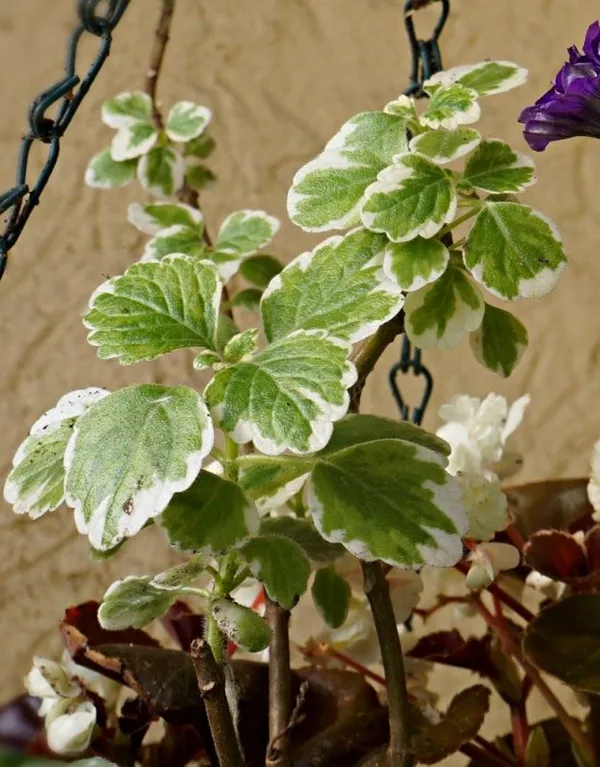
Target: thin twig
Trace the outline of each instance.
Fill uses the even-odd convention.
[[[266,597],[265,616],[272,632],[272,639],[269,650],[269,742],[266,761],[267,767],[290,767],[290,750],[289,725],[292,714],[292,701],[289,636],[289,628],[290,612]]]
[[[150,57],[146,78],[145,91],[150,97],[152,105],[152,119],[156,127],[160,130],[163,128],[163,122],[162,115],[158,106],[156,97],[158,82],[162,66],[167,45],[169,40],[170,28],[175,8],[175,0],[162,0],[162,7],[158,24],[155,31],[154,42]]]
[[[522,618],[529,624],[535,618],[534,614],[520,602],[499,586],[497,583],[493,582],[485,589],[497,598],[505,605]],[[469,565],[463,561],[455,564],[455,569],[466,575],[469,569]]]
[[[221,767],[244,767],[244,761],[239,746],[234,724],[225,693],[225,681],[222,670],[215,661],[208,643],[202,639],[194,639],[191,645],[190,653],[197,679],[199,690],[203,700],[216,752]]]
[[[507,759],[498,757],[494,754],[481,748],[473,743],[469,743],[464,745],[458,750],[462,753],[479,764],[485,765],[491,767],[507,767],[515,764]]]

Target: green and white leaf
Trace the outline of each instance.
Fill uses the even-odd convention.
[[[356,368],[346,359],[351,349],[348,343],[317,330],[300,330],[271,344],[247,362],[242,362],[217,373],[205,391],[206,400],[220,426],[237,442],[242,444],[252,441],[259,451],[268,455],[277,455],[287,450],[299,454],[309,453],[324,447],[332,433],[332,424],[346,413],[349,402],[348,390],[356,380]]]
[[[452,131],[463,125],[468,125],[478,121],[481,115],[481,111],[478,99],[478,94],[475,90],[460,83],[455,83],[436,89],[429,101],[427,110],[419,116],[421,124],[433,129],[444,128]]]
[[[258,336],[260,331],[256,327],[237,334],[228,341],[223,351],[223,359],[226,363],[233,364],[243,361],[248,361],[256,349]]]
[[[252,575],[265,586],[269,598],[288,610],[294,607],[300,597],[306,591],[310,570],[310,562],[302,547],[290,538],[277,535],[269,534],[256,537],[249,540],[240,550],[240,555],[246,562]]]
[[[149,384],[143,384],[124,388],[101,399],[78,420],[65,452],[66,487],[66,503],[75,509],[75,520],[78,531],[88,535],[93,548],[105,551],[115,546],[122,540],[139,532],[148,520],[160,514],[168,504],[173,495],[188,488],[199,473],[203,459],[212,449],[214,436],[212,424],[205,405],[198,393],[184,386],[171,387]]]
[[[403,94],[393,101],[387,103],[383,109],[384,113],[393,115],[401,118],[407,122],[414,121],[418,118],[414,100],[413,98]]]
[[[203,225],[203,216],[201,211],[183,203],[163,202],[157,202],[149,204],[133,203],[128,206],[128,221],[140,231],[147,234],[154,235],[174,225],[178,225],[197,230]]]
[[[119,162],[132,159],[137,158],[149,152],[156,143],[158,139],[158,132],[151,122],[145,121],[133,121],[119,128],[112,141],[111,146],[111,154],[113,159]]]
[[[284,267],[277,259],[269,255],[259,254],[248,258],[241,263],[240,268],[240,274],[249,282],[261,288],[265,288],[274,277],[281,272]]]
[[[250,652],[259,652],[263,650],[271,643],[271,631],[264,619],[251,609],[226,598],[214,600],[211,604],[211,611],[216,623],[223,634],[243,651]]]
[[[209,258],[202,236],[201,224],[192,227],[180,224],[175,224],[160,231],[146,243],[141,261],[156,261],[175,253],[187,255],[195,259],[202,257]]]
[[[536,182],[534,161],[528,156],[514,151],[508,144],[496,139],[484,140],[467,161],[462,178],[472,186],[481,190],[492,193],[516,193],[522,191]]]
[[[239,456],[235,461],[239,471],[238,480],[241,487],[253,498],[260,513],[280,508],[286,504],[294,495],[300,491],[308,477],[313,464],[311,459],[287,456],[265,456],[254,453]]]
[[[311,589],[314,604],[318,613],[327,625],[332,628],[339,628],[345,621],[348,615],[352,593],[350,585],[342,576],[337,573],[333,566],[319,568],[315,575]]]
[[[173,196],[183,185],[185,174],[185,163],[181,154],[173,146],[155,147],[142,156],[137,166],[137,177],[140,184],[157,198],[165,198]]]
[[[174,254],[161,260],[134,263],[122,276],[109,279],[96,290],[90,300],[90,309],[84,317],[84,325],[91,330],[87,340],[98,349],[98,356],[102,359],[118,358],[123,365],[151,359],[181,348],[197,348],[216,351],[217,347],[217,325],[222,286],[212,262],[195,260],[183,254]]]
[[[222,253],[231,254],[241,259],[252,254],[269,244],[281,226],[279,220],[263,211],[253,210],[242,210],[231,214],[223,221],[217,236],[215,244],[215,250]]]
[[[385,236],[372,233],[360,227],[343,236],[334,236],[319,244],[313,251],[301,254],[272,279],[262,296],[261,311],[266,335],[269,341],[279,340],[297,329],[322,329],[353,344],[371,335],[384,323],[400,310],[404,300],[398,285],[385,274],[382,268],[384,250],[388,241]]]
[[[238,485],[211,472],[203,470],[191,486],[186,491],[175,494],[160,518],[161,525],[165,530],[170,544],[182,552],[199,552],[207,556],[215,556],[238,546],[250,536],[258,533],[259,519],[255,506]]]
[[[310,520],[286,516],[276,516],[263,519],[260,530],[261,534],[271,534],[284,536],[293,540],[301,547],[312,562],[323,564],[330,563],[341,557],[346,555],[346,550],[339,544],[333,544],[323,539]]]
[[[405,292],[415,291],[436,280],[443,274],[447,267],[450,257],[449,251],[444,244],[435,238],[427,239],[419,236],[407,242],[395,243],[388,242],[384,254],[383,268],[386,275],[395,282]]]
[[[519,361],[528,344],[528,333],[523,324],[509,312],[490,305],[486,304],[483,320],[479,329],[470,334],[470,345],[477,360],[488,369],[504,377],[508,377]]]
[[[413,239],[419,235],[426,238],[432,237],[446,224],[453,220],[456,212],[457,202],[456,192],[450,174],[421,155],[408,153],[395,156],[394,163],[378,174],[378,180],[366,189],[366,201],[362,209],[361,216],[364,226],[372,231],[385,233],[393,242],[401,242]]]
[[[150,581],[150,585],[157,589],[165,591],[177,591],[190,585],[195,582],[204,571],[209,563],[208,558],[203,556],[196,556],[183,563],[174,566],[154,576]]]
[[[391,114],[373,111],[358,114],[345,123],[317,158],[304,166],[295,174],[287,199],[288,214],[292,221],[306,231],[316,232],[337,229],[345,229],[358,224],[365,191],[369,185],[376,180],[377,174],[391,163],[394,156],[407,150],[406,124],[404,119]]]
[[[153,587],[151,576],[129,576],[113,583],[105,593],[101,604],[98,610],[98,621],[105,630],[119,630],[131,627],[138,628],[144,627],[153,620],[160,617],[166,613],[176,596],[164,589]]]
[[[433,283],[407,295],[404,308],[406,332],[411,342],[421,348],[451,348],[460,342],[466,334],[477,329],[481,324],[484,312],[484,301],[481,291],[461,268],[451,263],[442,276]]]
[[[152,107],[150,96],[144,92],[135,91],[133,92],[124,92],[110,99],[103,104],[101,114],[103,122],[111,128],[116,129],[129,125],[134,122],[143,121],[148,121],[151,119]]]
[[[27,514],[34,520],[61,505],[64,500],[64,454],[75,424],[79,417],[92,405],[107,395],[108,391],[98,388],[89,388],[74,391],[62,397],[55,406],[42,415],[32,426],[28,437],[18,448],[13,460],[13,467],[6,480],[4,488],[4,497],[17,514]]]
[[[93,157],[86,170],[84,180],[86,185],[93,188],[114,189],[123,187],[130,183],[136,176],[137,160],[131,160],[123,162],[118,162],[112,159],[111,153],[111,149],[105,149]]]
[[[473,129],[465,127],[454,130],[448,130],[441,128],[426,131],[412,138],[409,145],[410,151],[419,153],[438,165],[451,162],[467,154],[477,147],[481,140],[479,132]]]
[[[205,350],[196,356],[193,361],[193,368],[196,370],[203,370],[217,366],[222,365],[222,361],[221,354],[209,350]]]
[[[481,96],[493,95],[507,91],[526,83],[528,74],[527,70],[511,62],[505,61],[484,61],[473,65],[463,65],[435,74],[425,82],[424,87],[429,94],[433,93],[442,86],[448,86],[456,82],[474,90]]]
[[[168,113],[166,125],[166,131],[167,135],[172,141],[179,142],[187,142],[198,137],[205,130],[211,119],[212,115],[211,110],[204,106],[197,105],[189,101],[180,101],[175,104]]]
[[[544,296],[552,290],[566,265],[566,260],[559,232],[553,222],[541,213],[519,203],[487,200],[477,216],[464,244],[464,261],[474,278],[495,295],[506,300]]]

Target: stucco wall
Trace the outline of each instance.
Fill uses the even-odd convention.
[[[159,92],[166,104],[183,97],[211,106],[218,149],[213,163],[221,182],[202,199],[210,229],[226,214],[241,207],[262,207],[284,221],[272,251],[290,258],[316,241],[285,221],[285,195],[294,170],[316,154],[341,123],[356,112],[381,106],[406,86],[408,59],[398,0],[180,0]],[[194,384],[189,355],[175,354],[153,363],[121,368],[117,362],[99,362],[79,318],[87,299],[106,273],[119,274],[139,256],[142,238],[125,220],[126,203],[141,197],[134,187],[111,193],[85,189],[81,181],[88,158],[108,143],[111,132],[99,122],[100,104],[113,93],[142,85],[158,2],[134,0],[116,33],[112,55],[69,130],[55,173],[15,252],[0,288],[0,475],[6,475],[13,453],[34,419],[67,391],[92,384],[113,388],[139,381]],[[527,457],[522,479],[585,474],[592,444],[600,435],[600,339],[597,303],[600,281],[597,265],[600,231],[597,214],[600,147],[593,140],[574,140],[555,146],[539,158],[539,184],[527,193],[527,201],[559,222],[570,258],[570,266],[551,298],[517,304],[514,310],[528,326],[532,346],[512,378],[506,382],[482,370],[473,359],[467,344],[451,352],[426,353],[426,360],[435,376],[435,391],[425,425],[434,429],[438,404],[459,391],[481,396],[492,389],[513,398],[527,391],[534,396],[520,440]],[[126,554],[109,565],[90,564],[86,542],[76,534],[69,511],[63,509],[35,523],[15,517],[4,503],[0,513],[0,612],[3,631],[2,697],[21,688],[21,678],[33,652],[57,647],[52,630],[66,603],[100,596],[106,585],[119,574],[157,569],[169,556],[159,533],[128,545]],[[526,87],[485,101],[483,133],[509,139],[517,148],[526,149],[516,120],[519,110],[545,90],[568,45],[581,42],[593,9],[589,0],[504,0],[456,0],[442,44],[446,66],[477,61],[488,57],[515,60],[531,70]],[[60,77],[66,36],[75,16],[73,0],[23,0],[0,7],[0,179],[2,188],[12,184],[18,141],[25,128],[26,107],[34,94]],[[385,375],[398,350],[390,350],[365,392],[363,409],[382,414],[395,414]],[[432,14],[427,10],[418,17],[426,34]],[[95,44],[92,39],[85,51],[92,56]]]

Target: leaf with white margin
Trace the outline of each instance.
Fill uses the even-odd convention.
[[[204,106],[201,106],[189,101],[180,101],[173,105],[167,116],[166,127],[167,136],[173,141],[178,142],[186,142],[196,138],[202,134],[212,117],[211,110]]]
[[[478,121],[481,115],[481,111],[478,99],[478,92],[459,83],[455,83],[435,90],[428,103],[428,109],[418,117],[421,124],[433,129],[444,128],[448,130],[454,130],[461,125],[468,125]]]
[[[416,121],[418,116],[416,111],[414,99],[403,94],[396,99],[387,103],[383,109],[384,113],[400,117],[408,122],[414,120]]]
[[[113,189],[124,187],[132,181],[136,176],[137,160],[133,160],[122,162],[117,162],[112,158],[110,149],[105,149],[92,158],[86,170],[84,180],[86,185],[92,188]]]
[[[233,364],[243,361],[247,361],[252,355],[256,349],[258,336],[260,331],[256,328],[252,328],[235,335],[228,341],[223,350],[223,358],[226,363]]]
[[[48,512],[55,510],[64,501],[64,453],[77,419],[91,406],[109,393],[103,388],[89,388],[74,391],[61,397],[56,406],[44,413],[31,427],[30,434],[17,450],[13,460],[13,468],[7,477],[4,489],[4,497],[17,514],[27,514],[34,520]]]
[[[406,333],[411,342],[421,348],[439,348],[448,349],[459,343],[467,333],[475,330],[480,326],[484,312],[484,301],[480,290],[462,269],[450,262],[444,274],[435,282],[407,295],[404,308]]]
[[[515,202],[493,201],[487,199],[466,237],[464,248],[464,261],[474,278],[495,295],[506,300],[541,297],[552,291],[566,264],[566,258],[559,233],[554,223],[541,213],[527,206]]]
[[[184,254],[195,259],[202,257],[206,258],[210,257],[202,237],[201,225],[194,227],[179,224],[175,224],[160,231],[146,243],[141,261],[160,260],[166,256],[176,253]]]
[[[66,503],[75,509],[75,521],[79,533],[88,535],[93,548],[103,551],[113,548],[122,540],[139,532],[147,521],[162,513],[174,494],[187,489],[199,473],[203,459],[212,449],[214,438],[213,427],[206,406],[198,392],[183,386],[173,387],[149,384],[141,384],[127,387],[104,397],[78,419],[65,453],[66,487]]]
[[[175,591],[188,586],[195,582],[205,569],[209,562],[208,558],[203,556],[197,556],[191,558],[187,561],[172,567],[152,577],[150,583],[154,588],[166,591]]]
[[[447,267],[450,257],[449,251],[444,244],[435,238],[427,239],[419,236],[412,240],[400,243],[394,243],[388,242],[385,250],[383,268],[385,273],[405,292],[415,291],[436,280],[443,274]]]
[[[210,557],[229,551],[257,532],[259,527],[259,517],[253,503],[238,485],[214,473],[203,470],[192,485],[186,491],[174,495],[161,517],[160,524],[165,530],[170,544],[178,550],[188,552],[199,552]]]
[[[463,173],[463,180],[480,190],[492,193],[514,193],[521,192],[536,182],[534,160],[527,155],[515,152],[508,144],[496,139],[490,139],[482,142],[468,160]]]
[[[283,536],[268,534],[258,536],[251,539],[241,547],[239,554],[246,562],[253,576],[264,585],[269,598],[281,605],[284,609],[291,610],[306,590],[310,571],[310,561],[301,546],[291,539]]]
[[[508,91],[525,83],[528,75],[527,70],[511,62],[505,61],[486,61],[471,65],[463,65],[444,71],[435,74],[425,82],[424,89],[431,94],[441,86],[448,86],[456,82],[474,90],[481,96],[492,95]]]
[[[152,585],[152,576],[128,576],[113,583],[105,593],[97,614],[100,625],[107,630],[120,630],[131,627],[136,628],[142,628],[155,619],[165,614],[175,599],[176,595]]]
[[[250,652],[258,652],[266,648],[270,643],[272,636],[270,628],[262,617],[251,609],[239,604],[228,598],[215,599],[211,604],[211,611],[216,623],[223,634],[243,651]]]
[[[160,201],[148,204],[135,203],[129,204],[127,220],[140,231],[147,234],[154,235],[172,226],[177,225],[198,229],[203,222],[203,216],[201,211],[187,204]]]
[[[278,219],[261,210],[242,210],[230,214],[223,222],[219,230],[214,247],[216,251],[234,255],[241,259],[252,254],[269,244],[279,229],[280,223]]]
[[[98,347],[98,356],[102,359],[118,358],[123,365],[151,359],[181,348],[197,348],[216,351],[218,317],[222,288],[216,269],[210,261],[199,261],[182,254],[174,254],[161,260],[134,263],[122,276],[109,279],[96,290],[90,300],[90,308],[84,317],[84,324],[91,331],[88,336],[89,343]]]
[[[308,477],[313,464],[312,459],[287,456],[265,456],[254,453],[239,456],[236,460],[239,484],[244,490],[255,502],[260,513],[284,506],[302,487]]]
[[[412,138],[409,145],[410,151],[419,153],[437,164],[443,164],[451,162],[471,152],[481,141],[481,134],[474,129],[462,127],[452,131],[441,128],[426,131]]]
[[[135,91],[133,92],[124,92],[106,101],[102,106],[101,117],[103,122],[110,127],[114,129],[118,129],[133,122],[142,121],[149,121],[152,113],[152,105],[150,96],[144,92]]]
[[[143,155],[139,161],[137,169],[137,179],[142,186],[157,197],[164,198],[173,196],[183,185],[185,176],[185,163],[181,154],[171,146],[152,148],[148,153]]]
[[[394,566],[417,569],[426,564],[444,567],[454,565],[462,556],[462,537],[467,527],[467,517],[461,502],[461,491],[457,480],[445,471],[447,459],[443,453],[403,439],[381,438],[326,452],[318,461],[311,475],[308,493],[308,506],[318,530],[326,540],[339,543],[360,559],[371,561],[380,559]]]
[[[358,114],[344,124],[318,157],[305,165],[294,176],[287,200],[288,214],[292,221],[306,231],[317,232],[335,229],[346,229],[358,223],[365,190],[377,178],[377,174],[391,163],[394,156],[407,150],[406,124],[404,119],[395,115],[375,111]]]
[[[348,390],[356,380],[356,368],[347,359],[350,352],[350,345],[319,330],[300,330],[271,344],[247,362],[242,362],[217,373],[206,389],[205,396],[214,417],[235,442],[242,444],[253,441],[256,449],[267,455],[278,455],[287,450],[297,454],[311,453],[324,447],[331,434],[334,421],[338,420],[346,413],[349,403]]]
[[[112,141],[111,146],[111,152],[112,158],[116,161],[122,161],[137,158],[149,152],[156,143],[158,139],[158,132],[151,122],[141,121],[132,121],[132,122],[119,128]]]
[[[289,538],[297,543],[304,551],[311,562],[322,564],[328,564],[348,554],[341,544],[333,544],[323,539],[310,520],[287,516],[275,516],[262,519],[260,530],[261,535],[272,534]]]
[[[470,335],[470,344],[475,357],[485,367],[503,377],[508,377],[519,361],[528,344],[528,334],[526,329],[520,321],[510,313],[486,303],[484,316],[480,328]]]
[[[371,335],[384,323],[401,310],[404,300],[398,285],[384,274],[382,267],[384,250],[388,241],[386,237],[366,230],[361,227],[343,236],[329,237],[312,251],[301,254],[272,279],[262,296],[261,311],[266,336],[269,341],[277,340],[298,329],[322,329],[353,344]]]
[[[366,201],[362,209],[361,216],[364,226],[372,231],[385,233],[393,242],[403,242],[420,235],[426,238],[432,237],[446,224],[453,220],[456,212],[457,202],[456,192],[450,174],[421,155],[408,153],[395,157],[393,165],[386,168],[378,176],[378,180],[366,189]]]

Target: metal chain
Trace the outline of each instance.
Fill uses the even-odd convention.
[[[421,362],[421,349],[413,348],[405,333],[402,341],[400,359],[389,371],[389,384],[403,420],[410,420],[416,424],[420,424],[431,396],[433,385],[433,378],[430,372]],[[442,69],[441,53],[439,46],[439,39],[448,18],[450,9],[450,0],[440,0],[441,10],[432,34],[428,40],[417,39],[413,18],[415,12],[426,5],[430,4],[431,0],[406,0],[404,7],[404,21],[411,52],[411,69],[408,86],[404,93],[415,98],[428,97],[423,88],[423,83],[434,74]],[[404,400],[398,382],[399,373],[405,375],[411,370],[415,376],[424,378],[424,388],[420,403],[411,410]]]
[[[16,185],[0,195],[0,214],[10,212],[0,239],[0,280],[4,273],[9,250],[16,244],[54,169],[59,155],[61,139],[110,52],[113,31],[129,5],[130,0],[77,0],[77,13],[79,21],[68,38],[64,77],[38,95],[30,105],[28,113],[29,131],[22,139],[17,165]],[[100,39],[99,50],[83,79],[75,73],[78,47],[84,31]],[[47,159],[34,185],[30,186],[27,182],[28,163],[31,147],[36,140],[48,145]],[[58,103],[58,107],[54,118],[47,117],[47,112]],[[97,7],[103,2],[107,7],[104,13],[98,12]]]

